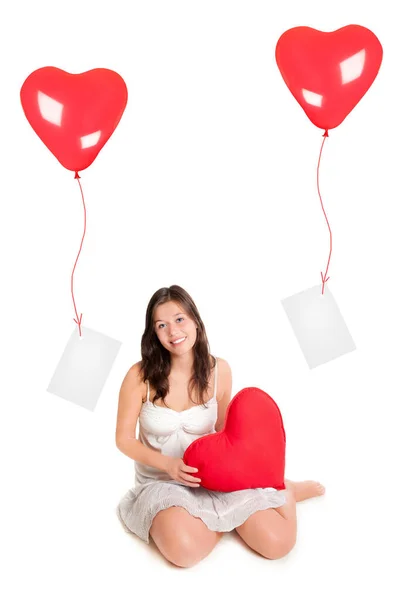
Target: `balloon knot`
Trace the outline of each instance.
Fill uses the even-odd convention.
[[[76,179],[80,179],[80,176],[78,172],[76,170],[75,175],[74,179],[75,178]]]
[[[329,137],[329,134],[327,129],[326,129],[323,135],[324,138]]]

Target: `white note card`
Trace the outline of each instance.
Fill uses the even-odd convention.
[[[48,387],[47,391],[90,410],[94,411],[102,390],[110,372],[121,345],[119,341],[91,329],[81,326],[82,335],[80,339],[78,328],[75,328],[62,355]]]
[[[328,362],[356,349],[354,342],[332,294],[326,284],[322,295],[322,285],[318,285],[281,300],[283,307],[288,317],[298,342],[310,369]]]

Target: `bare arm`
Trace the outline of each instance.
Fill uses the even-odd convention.
[[[127,373],[122,383],[119,395],[118,409],[116,431],[116,444],[119,450],[124,454],[135,461],[167,472],[167,468],[169,463],[169,457],[162,454],[143,445],[136,437],[136,428],[137,422],[142,405],[143,383],[139,375],[139,365],[137,362]]]
[[[230,365],[224,360],[219,358],[218,365],[219,370],[218,381],[218,391],[217,395],[218,407],[218,416],[215,428],[217,432],[221,430],[224,424],[226,411],[231,400],[232,386],[232,375]]]

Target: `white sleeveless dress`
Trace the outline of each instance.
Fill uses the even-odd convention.
[[[174,480],[165,472],[135,461],[135,486],[126,493],[119,503],[117,510],[119,516],[125,527],[149,544],[149,531],[155,516],[160,511],[173,506],[183,507],[193,516],[201,519],[210,530],[227,533],[242,524],[256,511],[279,507],[285,504],[285,491],[272,488],[261,488],[241,490],[232,492],[214,492],[201,487],[189,487]],[[147,401],[143,403],[139,417],[139,440],[146,446],[169,456],[182,457],[187,447],[195,440],[204,435],[214,433],[217,419],[217,361],[215,369],[214,396],[204,405],[197,405],[180,412],[167,407],[154,405],[150,400],[150,389],[147,381]]]

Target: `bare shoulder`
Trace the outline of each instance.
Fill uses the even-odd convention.
[[[219,372],[224,372],[231,371],[231,369],[229,363],[224,359],[220,357],[216,357],[217,362],[218,364],[218,368]]]
[[[218,415],[215,430],[219,432],[222,427],[224,422],[227,407],[231,399],[232,387],[232,372],[229,364],[225,359],[217,358],[218,364],[218,389],[217,393],[218,411]]]
[[[231,377],[232,377],[232,373],[231,368],[229,364],[226,360],[222,358],[216,357],[218,366],[218,379],[227,380],[228,382]]]
[[[122,382],[119,394],[116,430],[116,441],[117,445],[120,449],[125,447],[126,440],[131,439],[133,434],[136,430],[137,423],[142,406],[143,400],[143,394],[145,387],[140,371],[140,363],[136,363],[129,369]]]
[[[140,370],[141,366],[141,362],[139,360],[138,362],[131,366],[127,374],[133,377],[139,378],[140,380],[141,375]]]
[[[128,371],[125,376],[120,389],[127,389],[134,390],[137,392],[141,391],[142,397],[145,390],[145,382],[144,382],[140,367],[142,366],[140,361],[130,367]]]

